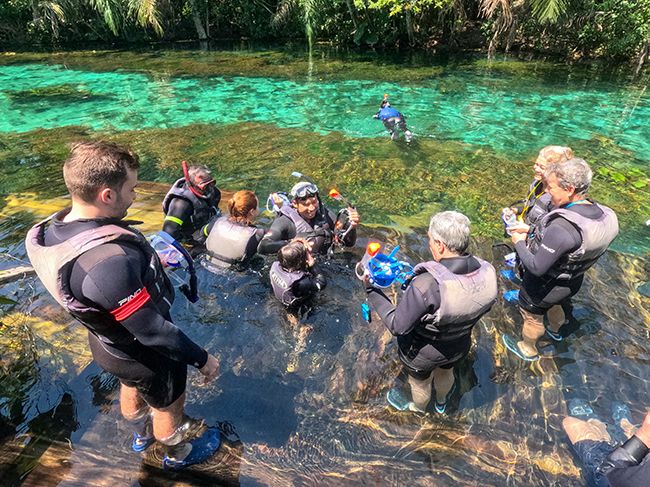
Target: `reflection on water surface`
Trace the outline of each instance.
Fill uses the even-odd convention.
[[[201,386],[198,374],[190,376],[188,414],[231,423],[237,433],[214,461],[195,472],[168,476],[155,469],[157,451],[144,459],[127,451],[131,433],[119,416],[115,381],[91,363],[84,331],[61,311],[32,276],[0,286],[0,374],[3,392],[0,396],[0,475],[6,485],[212,485],[219,482],[249,485],[294,485],[371,483],[385,485],[576,485],[581,479],[559,425],[569,398],[587,398],[600,416],[607,419],[612,400],[628,401],[635,420],[640,421],[649,391],[648,300],[634,290],[649,279],[648,230],[634,223],[647,220],[648,201],[644,194],[647,153],[647,97],[614,90],[598,92],[554,86],[547,92],[519,86],[510,89],[498,76],[460,80],[451,76],[416,85],[368,85],[357,81],[317,84],[273,78],[171,78],[160,80],[128,72],[96,73],[30,65],[0,68],[3,93],[0,112],[10,114],[16,126],[2,125],[0,164],[10,177],[0,181],[0,245],[2,270],[25,258],[22,240],[28,226],[66,204],[60,172],[66,141],[89,137],[108,137],[134,145],[143,158],[143,179],[171,182],[178,171],[177,162],[187,155],[217,165],[224,189],[252,186],[261,195],[289,184],[292,169],[312,173],[320,185],[337,184],[361,206],[363,221],[384,226],[363,226],[358,247],[324,264],[330,285],[298,323],[292,322],[272,296],[268,280],[269,260],[244,273],[199,271],[201,302],[192,306],[179,295],[172,311],[178,325],[197,341],[221,356],[223,375],[210,386]],[[504,351],[499,334],[518,330],[521,320],[516,309],[500,301],[475,329],[473,351],[457,370],[459,385],[452,398],[448,416],[397,414],[386,406],[385,394],[400,372],[394,343],[379,320],[364,323],[358,310],[365,293],[351,271],[369,237],[401,247],[411,263],[428,258],[423,222],[435,208],[459,208],[471,214],[477,231],[476,253],[500,266],[501,254],[490,245],[499,232],[496,209],[511,196],[505,182],[512,180],[524,188],[530,173],[529,160],[546,137],[572,134],[577,147],[613,173],[598,173],[596,197],[618,202],[628,237],[624,253],[608,252],[591,272],[575,303],[573,331],[565,342],[545,344],[541,362],[526,365]],[[412,117],[415,128],[436,138],[411,147],[388,143],[370,118],[377,102],[371,91],[388,91]],[[165,185],[143,184],[131,216],[145,221],[144,231],[158,230],[162,219],[159,207]],[[602,116],[557,115],[558,105],[599,107]],[[536,118],[526,126],[518,118],[505,118],[506,108],[518,116]],[[431,118],[425,100],[432,101],[442,115]],[[164,129],[181,117],[183,124],[199,121],[203,124]],[[354,111],[349,113],[326,101],[336,99]],[[521,158],[510,160],[508,150],[516,145]],[[14,134],[38,127],[58,127],[51,130]],[[530,138],[535,123],[542,135]],[[86,126],[60,129],[67,122]]]

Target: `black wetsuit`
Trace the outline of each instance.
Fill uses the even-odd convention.
[[[258,252],[262,254],[270,254],[277,253],[277,251],[291,241],[297,235],[295,223],[287,216],[282,214],[276,217],[266,234],[258,246]],[[354,246],[357,237],[356,226],[346,236],[343,243],[346,247]],[[327,209],[327,220],[332,230],[335,226],[336,216],[331,210]],[[326,253],[328,248],[321,248],[319,253]]]
[[[300,279],[294,282],[291,287],[291,290],[294,296],[302,302],[307,299],[315,295],[319,291],[325,288],[327,283],[325,276],[322,273],[318,265],[314,264],[308,271],[310,272]]]
[[[518,242],[515,246],[516,251],[524,270],[522,286],[519,297],[519,302],[522,307],[533,314],[543,314],[554,305],[561,303],[577,293],[581,286],[584,278],[582,274],[570,280],[559,280],[547,274],[549,270],[568,254],[578,249],[582,243],[582,238],[577,228],[564,218],[559,217],[552,220],[546,229],[538,250],[535,254],[531,253],[524,241]],[[602,216],[603,212],[598,206],[589,204],[574,204],[567,209],[576,212],[584,217],[596,219]]]
[[[468,354],[471,343],[471,327],[468,334],[452,341],[444,341],[444,335],[437,340],[418,334],[418,328],[423,326],[421,320],[426,315],[433,315],[440,306],[441,301],[439,284],[430,273],[426,272],[416,276],[408,286],[398,304],[394,306],[388,297],[379,289],[368,285],[366,289],[371,307],[381,318],[384,324],[393,335],[397,336],[400,358],[409,374],[420,379],[426,379],[435,367],[452,368],[455,363]],[[439,262],[453,273],[463,275],[480,269],[480,263],[471,255],[443,259]]]
[[[188,200],[178,197],[174,197],[170,202],[163,225],[163,230],[177,240],[182,241],[188,234],[192,234],[192,239],[197,243],[204,243],[214,222],[218,216],[213,217],[210,221],[197,222],[196,228],[189,228],[191,218],[194,213],[194,209],[192,205]],[[221,192],[217,187],[213,188],[214,194],[211,198],[211,203],[215,208],[218,207],[221,197]],[[173,217],[183,222],[182,225],[166,217]]]
[[[194,342],[172,323],[169,313],[163,312],[149,299],[126,311],[130,299],[143,289],[142,277],[150,264],[137,246],[122,242],[103,244],[81,255],[72,266],[69,277],[70,290],[73,296],[86,305],[114,315],[117,310],[122,310],[119,328],[113,330],[112,342],[120,345],[110,345],[99,340],[94,334],[89,332],[89,340],[93,357],[103,369],[117,376],[125,385],[137,388],[151,407],[160,408],[168,406],[181,396],[185,389],[188,364],[200,369],[208,360],[208,352]],[[45,234],[45,246],[51,246],[60,243],[83,231],[98,227],[107,220],[52,221]],[[88,328],[93,329],[92,323],[84,323]]]

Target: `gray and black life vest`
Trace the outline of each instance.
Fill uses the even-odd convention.
[[[474,256],[481,266],[476,270],[466,274],[455,274],[438,262],[432,261],[419,264],[413,269],[416,275],[428,272],[438,282],[440,293],[440,307],[432,314],[425,314],[421,319],[421,324],[414,329],[417,334],[432,340],[441,341],[451,341],[456,340],[470,333],[472,328],[479,318],[490,310],[497,298],[497,286],[496,271],[491,264]]]
[[[319,208],[314,219],[313,226],[309,224],[306,220],[302,218],[296,209],[288,205],[283,205],[279,212],[292,220],[296,228],[296,237],[304,238],[312,244],[312,253],[324,253],[328,250],[332,243],[333,229],[330,224],[327,215],[327,211],[319,201]]]
[[[174,290],[156,253],[142,234],[128,225],[135,222],[122,221],[108,224],[84,231],[59,244],[48,246],[44,245],[46,225],[51,219],[62,219],[69,210],[63,210],[37,224],[31,228],[26,237],[26,248],[28,256],[38,276],[52,297],[101,341],[110,345],[130,345],[137,339],[122,326],[110,312],[92,307],[83,303],[73,296],[70,287],[69,278],[73,264],[81,255],[104,244],[122,242],[137,246],[143,253],[148,264],[141,281],[152,299],[162,314],[168,314],[174,298]]]
[[[270,279],[275,296],[279,300],[286,306],[290,306],[298,302],[300,298],[296,297],[293,293],[292,288],[293,284],[308,274],[306,271],[302,271],[288,272],[281,267],[280,263],[276,261],[272,264],[270,272]]]
[[[596,203],[592,203],[602,210],[603,214],[597,219],[589,218],[569,209],[561,208],[553,210],[546,215],[537,227],[534,238],[529,242],[528,247],[531,253],[536,254],[550,223],[555,219],[561,217],[573,224],[582,238],[582,242],[579,248],[560,258],[547,273],[551,277],[564,280],[569,280],[584,274],[598,259],[607,249],[619,233],[618,219],[614,211],[608,207]]]
[[[206,242],[207,253],[210,261],[216,265],[225,266],[244,262],[251,257],[246,254],[246,251],[251,238],[255,236],[257,229],[255,226],[242,224],[230,221],[228,217],[224,216],[216,220],[211,230]]]
[[[533,189],[536,185],[541,183],[534,181],[530,188],[531,194],[526,202],[527,210],[524,216],[524,222],[532,227],[538,224],[541,220],[550,210],[552,206],[550,196],[549,194],[544,192],[540,195],[537,195]]]
[[[189,202],[192,208],[192,214],[189,222],[184,222],[181,226],[181,232],[184,237],[190,237],[192,233],[198,230],[209,222],[211,218],[218,214],[219,210],[216,198],[216,191],[213,191],[211,197],[199,197],[191,191],[186,182],[185,178],[179,178],[172,186],[164,198],[162,204],[163,212],[167,215],[171,201],[175,198],[180,198]]]

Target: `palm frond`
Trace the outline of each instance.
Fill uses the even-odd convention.
[[[160,11],[158,8],[158,0],[129,0],[128,4],[130,14],[135,16],[137,23],[143,27],[151,27],[159,36],[163,36],[163,29],[160,20]]]
[[[543,22],[555,22],[566,10],[567,6],[565,0],[531,0],[531,6],[532,12],[538,21]]]
[[[115,0],[89,0],[88,3],[94,10],[102,16],[106,25],[113,34],[117,36],[121,25],[121,17],[119,11],[119,6]]]
[[[480,6],[481,12],[485,18],[490,18],[494,17],[499,10],[503,16],[506,24],[510,23],[512,19],[512,12],[510,2],[510,0],[480,0]]]
[[[292,11],[296,8],[299,3],[299,0],[281,0],[278,5],[276,11],[271,20],[272,24],[276,27],[286,22],[288,19]]]

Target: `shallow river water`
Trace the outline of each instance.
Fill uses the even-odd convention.
[[[22,238],[30,225],[67,204],[60,169],[70,141],[102,137],[131,145],[142,157],[142,184],[130,216],[142,220],[145,233],[160,229],[162,196],[179,173],[180,159],[212,165],[224,194],[247,186],[264,198],[269,191],[290,188],[292,170],[310,174],[324,190],[335,185],[357,203],[363,222],[356,247],[323,263],[330,283],[310,311],[295,323],[272,297],[267,273],[271,260],[262,260],[245,272],[199,270],[201,301],[192,306],[179,294],[171,311],[178,326],[222,360],[222,376],[206,387],[196,372],[190,372],[187,413],[232,431],[229,442],[211,462],[184,474],[161,473],[157,447],[144,457],[129,452],[130,432],[119,416],[116,382],[91,362],[84,330],[70,320],[29,272],[0,285],[0,477],[3,485],[429,485],[581,485],[582,478],[560,426],[570,398],[585,398],[606,421],[613,400],[627,401],[637,422],[642,420],[650,390],[649,299],[636,289],[650,279],[650,230],[643,224],[650,216],[650,103],[646,81],[600,68],[571,67],[543,62],[405,59],[321,52],[311,59],[304,54],[279,51],[183,51],[28,53],[0,56],[0,270],[27,263]],[[427,218],[438,209],[458,209],[470,215],[476,236],[472,251],[503,269],[499,208],[524,196],[537,150],[548,143],[568,144],[595,167],[593,196],[618,211],[623,232],[613,247],[590,272],[575,303],[566,341],[542,344],[542,360],[530,366],[503,350],[501,333],[518,333],[522,319],[514,306],[500,300],[474,329],[472,353],[456,368],[457,385],[447,415],[398,413],[386,406],[386,391],[401,378],[395,345],[378,318],[368,325],[358,312],[365,293],[351,271],[369,239],[400,246],[411,264],[429,259],[425,234]],[[412,144],[392,143],[372,116],[384,92],[407,117],[417,139]],[[500,292],[514,285],[500,282]]]

